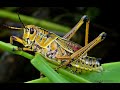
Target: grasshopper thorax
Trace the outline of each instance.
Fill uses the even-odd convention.
[[[25,47],[31,47],[35,40],[37,32],[37,28],[38,30],[37,26],[33,25],[26,25],[24,29],[23,39],[23,43]]]

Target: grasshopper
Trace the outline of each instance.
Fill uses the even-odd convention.
[[[88,41],[89,26],[90,20],[87,15],[84,15],[80,20],[67,34],[62,37],[59,36],[54,33],[40,27],[33,25],[25,25],[22,23],[23,24],[23,28],[19,28],[15,27],[7,26],[8,28],[18,30],[22,30],[24,31],[22,39],[18,37],[14,36],[10,36],[10,43],[13,44],[13,40],[14,41],[18,42],[24,45],[24,47],[23,48],[19,47],[17,48],[13,48],[14,51],[22,50],[25,51],[30,51],[39,53],[46,58],[47,58],[48,61],[57,62],[59,65],[57,69],[62,67],[64,66],[69,67],[72,71],[80,73],[84,70],[87,71],[94,71],[101,72],[103,69],[99,62],[99,58],[98,58],[87,56],[87,52],[95,46],[100,42],[105,39],[107,33],[103,32],[97,37],[92,41],[89,44]],[[83,47],[80,45],[70,40],[76,32],[82,25],[84,23],[86,23],[85,40],[85,46]],[[20,17],[19,18],[20,20]]]

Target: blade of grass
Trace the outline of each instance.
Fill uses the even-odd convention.
[[[46,62],[42,56],[39,55],[41,54],[36,53],[35,57],[31,60],[32,65],[41,72],[53,82],[56,83],[67,83],[70,82],[60,76],[57,72],[52,69]]]
[[[120,62],[110,62],[112,63],[108,63],[102,64],[102,65],[104,69],[105,70],[99,73],[95,72],[91,72],[90,74],[84,74],[78,75],[84,78],[93,82],[109,83],[120,83]]]
[[[24,83],[51,83],[51,81],[46,77],[42,78],[41,78],[29,81],[28,81]]]
[[[60,25],[58,24],[43,20],[42,20],[28,16],[27,16],[20,14],[20,17],[23,22],[23,23],[36,25],[44,28],[49,30],[50,28],[50,30],[59,31],[65,33],[66,33],[71,29],[69,27]],[[0,9],[0,17],[3,18],[8,18],[17,22],[20,22],[17,14],[12,12],[8,12],[10,11]]]

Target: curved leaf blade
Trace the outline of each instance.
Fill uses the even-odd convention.
[[[52,69],[46,62],[42,56],[39,56],[41,55],[37,53],[35,56],[36,57],[32,59],[31,62],[34,67],[40,71],[53,82],[56,83],[67,83],[70,82],[60,76],[57,72]]]
[[[102,65],[104,69],[103,71],[99,73],[95,72],[87,73],[88,74],[84,74],[78,75],[86,79],[92,81],[90,82],[101,83],[120,83],[120,62],[113,62],[111,63],[102,64]]]

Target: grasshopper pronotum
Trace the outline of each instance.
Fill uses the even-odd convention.
[[[20,28],[8,26],[6,27],[17,30],[22,30],[24,31],[22,39],[18,38],[20,37],[12,36],[10,38],[10,43],[13,44],[13,41],[16,41],[24,45],[24,47],[22,48],[18,47],[17,49],[13,49],[13,50],[17,50],[30,51],[37,52],[44,56],[46,58],[50,61],[56,62],[59,63],[58,69],[59,68],[63,66],[67,66],[74,70],[72,71],[78,72],[82,72],[82,70],[91,71],[95,71],[99,72],[103,70],[101,65],[100,64],[98,60],[100,58],[91,57],[87,56],[87,52],[95,46],[105,38],[106,34],[107,33],[103,32],[97,37],[92,41],[89,44],[88,41],[89,24],[90,20],[89,19],[85,14],[80,20],[65,36],[61,37],[40,27],[33,25],[26,25],[26,26],[22,23],[23,24],[23,28]],[[70,40],[76,32],[81,26],[84,22],[86,23],[85,40],[85,46],[83,47],[80,45],[74,42],[70,41]]]

